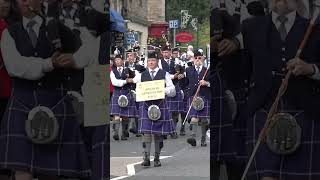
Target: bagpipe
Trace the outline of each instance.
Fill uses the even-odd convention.
[[[49,144],[53,142],[57,137],[59,133],[60,129],[60,125],[52,110],[48,107],[42,106],[38,106],[30,110],[28,117],[25,124],[25,130],[28,137],[33,143],[38,144]],[[53,17],[48,16],[43,10],[35,10],[32,6],[28,6],[29,10],[35,14],[42,18],[43,22],[42,27],[44,27],[46,31],[47,38],[51,44],[53,49],[53,53],[73,53],[77,51],[81,45],[75,34],[66,26],[57,19]],[[57,104],[63,102],[67,98],[69,98],[78,116],[79,123],[83,123],[83,114],[80,112],[83,112],[83,101],[82,97],[78,91],[81,91],[77,88],[81,87],[82,81],[78,79],[83,75],[82,71],[70,69],[62,68],[58,68],[60,69],[55,69],[51,72],[47,73],[46,78],[55,78],[55,76],[60,76],[58,78],[62,78],[61,80],[67,87],[65,88],[69,91],[62,99],[61,98]],[[73,88],[76,88],[76,91],[73,91]]]

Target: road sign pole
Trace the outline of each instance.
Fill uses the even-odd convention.
[[[199,48],[199,30],[197,30],[197,48]]]
[[[174,28],[173,31],[173,37],[174,47],[176,47],[176,28]]]

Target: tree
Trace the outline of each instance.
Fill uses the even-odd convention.
[[[166,21],[167,21],[175,19],[181,20],[181,10],[188,10],[190,15],[194,18],[198,18],[198,22],[199,40],[198,38],[200,48],[206,48],[206,45],[209,44],[210,40],[209,33],[210,35],[210,0],[196,0],[198,1],[192,0],[166,0]],[[190,44],[196,45],[197,32],[193,29],[191,25],[189,24],[187,28],[182,30],[177,28],[177,32],[183,31],[187,31],[193,33],[195,39],[192,43],[191,41]]]

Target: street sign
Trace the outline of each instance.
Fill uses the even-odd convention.
[[[169,28],[174,29],[178,28],[179,26],[179,21],[177,20],[170,20],[169,23]]]
[[[128,33],[126,39],[127,40],[127,44],[134,44],[136,40],[134,34],[132,33]]]

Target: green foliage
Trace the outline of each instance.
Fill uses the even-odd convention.
[[[210,0],[166,0],[166,19],[167,21],[176,19],[181,20],[181,16],[180,14],[181,10],[189,10],[189,15],[192,15],[193,18],[196,17],[198,18],[199,42],[199,48],[203,48],[205,49],[207,44],[209,44],[210,40]],[[194,35],[194,41],[189,43],[196,47],[197,43],[197,32],[191,27],[190,23],[189,23],[187,28],[182,30],[181,29],[177,29],[177,33],[181,31],[185,31],[190,32]],[[186,46],[186,44],[182,44],[179,46]],[[171,34],[173,34],[173,31],[171,31]]]

